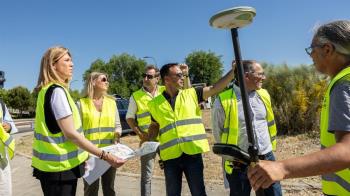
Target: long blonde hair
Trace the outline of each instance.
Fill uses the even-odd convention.
[[[95,80],[99,78],[99,76],[103,75],[104,76],[107,78],[108,78],[108,75],[106,73],[98,72],[91,72],[87,77],[85,84],[83,93],[84,97],[87,97],[92,99],[94,94],[94,84]]]
[[[41,60],[40,72],[39,75],[37,85],[35,88],[36,91],[40,91],[41,88],[52,82],[54,83],[58,83],[68,88],[69,80],[63,80],[57,73],[53,68],[53,64],[55,63],[66,54],[67,54],[71,57],[72,57],[68,49],[62,46],[56,46],[48,49],[44,54]]]

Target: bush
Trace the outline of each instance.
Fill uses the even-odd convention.
[[[319,134],[319,124],[321,107],[323,96],[327,86],[327,81],[324,76],[317,73],[315,69],[311,66],[302,65],[298,67],[289,67],[286,65],[276,66],[264,64],[265,72],[267,76],[263,86],[270,92],[276,122],[279,134],[285,134],[292,135],[300,133]]]

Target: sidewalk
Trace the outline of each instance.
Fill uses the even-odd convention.
[[[13,190],[13,196],[38,196],[43,195],[41,191],[40,185],[39,181],[35,179],[32,175],[31,159],[21,155],[16,154],[15,158],[11,161],[12,174]],[[139,181],[140,177],[136,174],[121,173],[117,172],[116,182],[115,187],[118,196],[139,196],[140,194]],[[162,196],[166,195],[164,179],[161,177],[155,177],[152,181],[152,196]],[[228,195],[228,192],[224,191],[223,185],[215,185],[211,183],[206,183],[207,196]],[[83,184],[81,178],[78,183],[77,192],[77,196],[83,196]],[[186,182],[183,182],[182,195],[184,196],[191,195]],[[101,188],[99,195],[102,195]]]

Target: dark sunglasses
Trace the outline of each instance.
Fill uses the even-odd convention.
[[[148,80],[149,78],[149,80],[154,78],[157,76],[153,75],[146,74],[145,73],[143,74],[142,75],[143,78],[147,77]]]
[[[173,75],[177,76],[179,78],[183,78],[184,77],[183,73],[177,73]]]
[[[102,77],[100,81],[103,82],[108,82],[108,79],[105,77],[103,77],[103,79]]]

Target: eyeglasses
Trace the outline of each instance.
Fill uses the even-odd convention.
[[[143,78],[148,77],[146,78],[150,80],[156,77],[155,75],[145,74],[146,73],[142,74],[142,75]]]
[[[100,81],[103,82],[108,82],[108,79],[105,77],[103,77],[103,79],[102,77]]]
[[[318,47],[322,47],[320,48],[324,47],[324,44],[314,44],[316,45],[312,45],[309,47],[305,48],[306,53],[307,53],[310,57],[312,53],[314,48]]]

